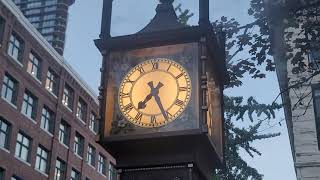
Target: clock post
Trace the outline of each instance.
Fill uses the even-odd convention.
[[[104,0],[101,30],[100,38],[94,41],[103,56],[103,61],[101,69],[101,84],[99,88],[100,114],[100,134],[99,143],[109,151],[116,159],[120,180],[208,180],[213,177],[215,169],[222,168],[224,159],[223,119],[223,87],[228,82],[225,63],[225,39],[223,33],[214,30],[209,21],[209,0],[199,0],[199,26],[185,26],[179,22],[172,4],[174,0],[161,0],[156,9],[156,16],[138,33],[123,36],[113,37],[110,34],[112,7],[113,0]]]

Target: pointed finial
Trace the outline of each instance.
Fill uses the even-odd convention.
[[[165,4],[171,4],[175,1],[173,0],[160,0],[160,3]]]

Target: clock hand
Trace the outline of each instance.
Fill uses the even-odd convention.
[[[157,102],[158,105],[160,109],[162,114],[166,120],[167,122],[168,120],[168,118],[166,113],[164,109],[159,96],[157,95],[154,96],[156,102]]]
[[[144,109],[146,107],[146,103],[152,98],[152,94],[150,92],[150,94],[146,96],[146,97],[142,102],[141,100],[138,104],[138,109]]]
[[[159,91],[159,87],[160,89],[163,85],[160,81],[160,84],[159,82],[156,88],[153,87],[153,81],[150,81],[148,84],[150,88],[150,92],[151,91],[149,95],[148,94],[144,100],[139,102],[138,105],[138,109],[144,109],[146,107],[146,103],[152,98],[153,94],[157,94]]]

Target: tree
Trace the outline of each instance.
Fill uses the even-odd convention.
[[[319,0],[307,1],[251,0],[248,14],[255,18],[252,22],[242,25],[233,18],[222,17],[212,23],[214,29],[218,29],[222,28],[227,37],[226,51],[227,49],[227,63],[228,73],[230,77],[230,84],[225,88],[232,88],[244,85],[242,80],[245,76],[249,76],[254,79],[261,78],[265,78],[267,73],[277,71],[279,79],[282,83],[280,87],[281,91],[274,101],[269,104],[257,102],[252,96],[246,100],[242,97],[225,97],[225,112],[226,166],[224,170],[218,170],[216,175],[222,179],[230,180],[261,179],[264,177],[254,167],[250,167],[239,155],[239,150],[244,149],[250,156],[261,155],[260,151],[252,146],[252,142],[281,135],[279,133],[271,134],[265,134],[258,132],[263,122],[275,119],[275,110],[279,110],[282,107],[276,101],[280,95],[287,93],[291,89],[297,88],[306,84],[310,85],[312,78],[320,73],[319,67],[309,66],[306,60],[306,56],[314,50],[320,50],[319,35],[320,26],[318,18],[320,17],[320,4]],[[290,73],[304,75],[294,81],[288,82],[288,74],[287,63],[291,63],[293,67]],[[240,120],[245,121],[249,120],[252,124],[249,128],[236,127],[235,122]],[[301,92],[298,102],[292,108],[304,105],[307,110],[310,100],[306,106],[301,101],[307,96]],[[180,20],[184,23],[191,17],[184,14],[189,11],[182,11],[180,6]],[[247,57],[238,55],[243,52],[247,52]],[[288,102],[284,101],[283,105],[288,106]],[[295,33],[291,32],[290,28],[295,29]],[[320,54],[315,58],[320,58]]]

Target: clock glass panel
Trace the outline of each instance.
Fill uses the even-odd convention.
[[[176,119],[184,110],[189,102],[191,95],[191,80],[186,70],[178,63],[168,59],[162,58],[158,58],[145,61],[137,65],[127,73],[120,84],[118,98],[120,110],[124,117],[132,123],[141,127],[160,127]]]

